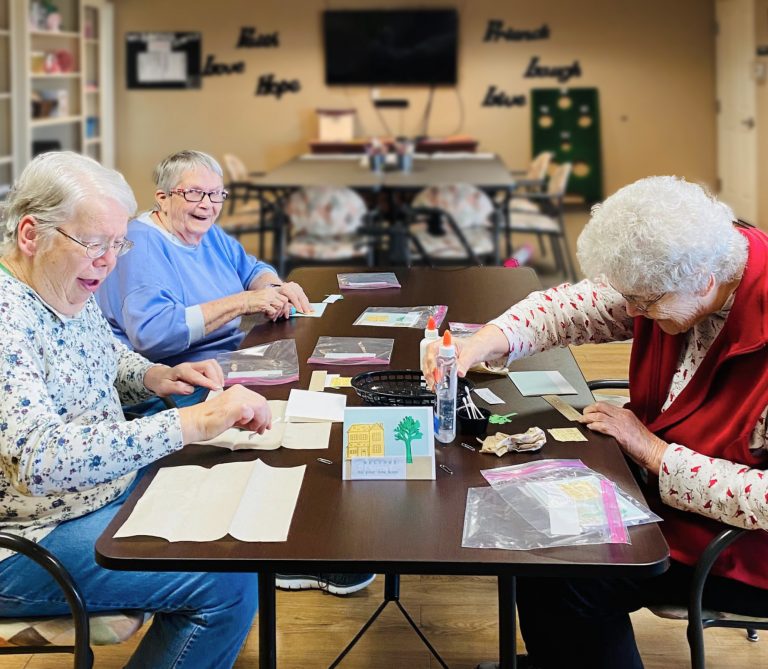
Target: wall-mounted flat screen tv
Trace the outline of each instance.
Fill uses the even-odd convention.
[[[457,79],[458,11],[451,9],[420,9],[416,10],[327,10],[323,17],[326,84],[333,85],[454,85]]]

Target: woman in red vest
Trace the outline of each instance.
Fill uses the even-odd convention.
[[[518,604],[521,628],[529,654],[528,667],[642,668],[628,613],[656,603],[686,603],[693,565],[708,542],[727,525],[756,530],[768,529],[768,288],[768,235],[736,220],[732,211],[699,186],[674,177],[650,177],[625,187],[594,208],[591,218],[578,240],[578,257],[586,276],[600,277],[531,294],[458,346],[460,375],[479,362],[501,358],[501,364],[557,346],[633,339],[630,367],[631,404],[623,409],[600,401],[584,410],[584,421],[588,428],[614,437],[622,449],[648,473],[648,501],[664,519],[661,528],[671,548],[671,569],[657,578],[638,580],[519,579]],[[749,615],[768,616],[768,533],[758,530],[732,545],[716,563],[704,594],[705,607]],[[434,354],[426,359],[424,372],[429,380],[434,372]]]

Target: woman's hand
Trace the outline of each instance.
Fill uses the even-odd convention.
[[[214,438],[229,428],[236,426],[261,434],[271,428],[271,412],[266,400],[263,396],[247,389],[240,385],[234,385],[213,399],[193,406],[179,409],[182,427],[183,444],[193,443]]]
[[[486,360],[491,360],[509,353],[509,345],[506,337],[499,328],[493,325],[487,325],[467,339],[452,339],[453,343],[456,348],[458,377],[464,377],[473,365]],[[422,369],[428,388],[434,389],[436,381],[435,374],[437,370],[437,358],[441,341],[439,340],[429,344],[426,351]]]
[[[613,437],[625,453],[635,461],[654,475],[658,475],[663,457],[668,444],[648,430],[632,411],[604,402],[598,402],[584,409],[582,422],[591,430]]]
[[[145,374],[143,381],[146,388],[155,394],[162,397],[173,394],[188,395],[195,391],[195,387],[200,386],[213,390],[220,390],[224,384],[224,377],[222,369],[216,361],[211,359],[202,361],[183,363],[173,367],[162,365],[155,365],[149,368]]]
[[[270,319],[274,320],[281,316],[284,312],[288,302],[288,298],[280,292],[278,288],[269,287],[256,290],[252,290],[244,291],[243,296],[245,302],[243,312],[244,314],[263,313]]]
[[[310,313],[312,310],[308,299],[304,291],[300,285],[294,282],[284,282],[276,290],[288,300],[284,310],[284,317],[290,317],[290,307],[293,306],[298,311],[302,313]]]

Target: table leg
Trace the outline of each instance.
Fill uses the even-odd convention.
[[[516,593],[516,580],[514,576],[508,575],[498,575],[498,584],[499,624],[499,669],[516,669],[516,619],[515,615]]]
[[[258,581],[259,603],[259,669],[276,669],[276,610],[275,577],[274,572],[260,571]]]

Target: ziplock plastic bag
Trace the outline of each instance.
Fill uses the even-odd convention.
[[[295,340],[291,339],[284,339],[228,353],[218,354],[217,359],[223,370],[225,377],[225,386],[238,383],[246,385],[273,385],[293,382],[299,380],[299,366]]]
[[[361,365],[365,364],[384,365],[389,364],[395,339],[342,337],[320,336],[318,341],[308,361],[309,364],[338,365]]]
[[[364,290],[390,288],[400,288],[401,286],[396,276],[393,272],[370,272],[368,273],[343,273],[337,274],[338,285],[340,289],[345,290],[357,289]]]
[[[456,322],[449,322],[449,328],[453,337],[466,338],[474,334],[482,328],[486,324],[480,324]]]
[[[586,466],[576,467],[569,466],[570,461],[540,461],[534,463],[502,468],[505,472],[496,475],[497,470],[486,470],[481,472],[491,484],[493,491],[510,510],[499,507],[500,501],[484,493],[479,496],[490,505],[487,514],[476,500],[477,493],[473,493],[471,505],[469,496],[465,516],[465,535],[468,528],[475,528],[465,540],[477,535],[477,527],[483,528],[484,542],[493,541],[492,546],[514,549],[534,549],[558,546],[582,545],[604,543],[629,543],[628,531],[622,521],[614,485],[607,479],[600,480]],[[504,527],[498,527],[499,516],[504,520]]]
[[[405,327],[421,329],[426,329],[429,317],[434,317],[436,327],[440,326],[447,313],[447,305],[432,305],[430,306],[398,307],[368,307],[356,320],[353,324],[383,327]]]
[[[560,460],[543,460],[528,464],[490,469],[481,471],[484,477],[499,494],[509,503],[514,504],[518,494],[514,487],[521,483],[528,486],[526,492],[543,501],[546,497],[546,493],[552,490],[551,482],[561,480],[566,484],[559,487],[562,492],[580,497],[570,503],[578,504],[581,497],[589,498],[599,496],[602,492],[603,483],[613,487],[622,523],[627,527],[653,522],[660,522],[662,519],[651,511],[648,507],[631,496],[601,474],[590,469],[579,459],[564,459]],[[579,487],[568,486],[569,481],[578,478]]]

